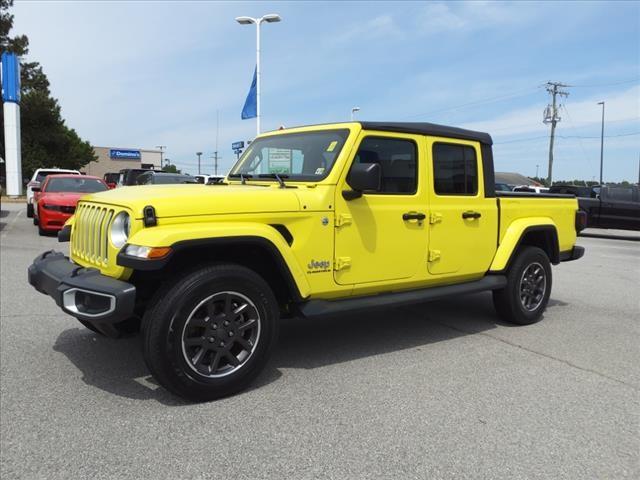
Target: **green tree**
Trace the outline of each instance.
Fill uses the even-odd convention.
[[[11,37],[10,33],[13,25],[13,16],[8,12],[14,0],[0,0],[0,50],[13,52],[22,57],[21,66],[21,136],[23,177],[30,177],[35,169],[43,167],[54,167],[78,169],[97,159],[90,144],[82,140],[74,130],[66,125],[61,115],[61,110],[57,100],[51,96],[48,79],[38,62],[23,61],[29,50],[29,42],[26,35]],[[4,128],[0,133],[0,149],[4,154]],[[0,109],[0,121],[4,124],[3,113]]]
[[[181,174],[181,170],[177,169],[176,165],[172,164],[166,164],[162,169],[163,172],[172,173]]]

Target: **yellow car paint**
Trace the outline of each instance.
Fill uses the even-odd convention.
[[[560,252],[571,250],[577,239],[574,224],[577,200],[569,198],[504,198],[484,197],[482,150],[479,142],[416,134],[364,130],[359,122],[293,128],[266,133],[260,137],[333,129],[348,129],[349,135],[329,174],[318,182],[286,180],[287,188],[281,188],[273,179],[250,179],[244,184],[237,178],[226,178],[227,185],[166,185],[123,187],[86,196],[79,204],[130,212],[131,228],[128,243],[152,247],[167,247],[189,240],[254,236],[267,240],[280,252],[302,297],[329,299],[455,283],[478,278],[489,272],[504,269],[523,232],[531,226],[551,225],[557,229]],[[367,193],[356,199],[346,201],[341,192],[351,190],[346,180],[360,142],[368,136],[406,139],[416,143],[418,155],[418,187],[414,194],[398,195]],[[479,182],[477,194],[468,196],[436,195],[433,185],[432,147],[435,142],[455,143],[472,147],[476,153]],[[127,280],[133,271],[116,264],[118,250],[109,239],[108,261],[97,263],[81,253],[78,220],[75,216],[72,223],[71,256],[73,261],[84,266],[98,268],[104,275]],[[143,226],[143,208],[153,205],[157,216],[157,226]],[[290,246],[273,225],[284,225],[294,239]],[[423,212],[426,219],[403,221],[402,215],[407,212]],[[468,211],[480,212],[480,218],[463,219],[462,214]],[[96,227],[105,236],[109,226]]]

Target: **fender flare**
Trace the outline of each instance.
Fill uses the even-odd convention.
[[[551,252],[550,259],[551,263],[556,264],[560,261],[559,247],[557,227],[551,218],[544,217],[526,218],[516,220],[511,223],[507,229],[499,245],[489,270],[492,273],[502,272],[506,270],[510,264],[515,253],[521,244],[526,235],[532,232],[544,232],[551,235]]]
[[[117,260],[117,264],[136,270],[159,270],[169,263],[176,252],[196,247],[207,246],[214,248],[224,248],[225,245],[242,243],[258,245],[268,250],[278,265],[280,272],[287,281],[289,286],[299,299],[304,299],[310,295],[310,287],[306,277],[284,237],[273,227],[267,224],[245,223],[183,223],[142,229],[134,234],[128,240],[128,244],[152,247],[172,247],[171,253],[162,259],[147,260],[123,255],[124,248],[119,252]]]

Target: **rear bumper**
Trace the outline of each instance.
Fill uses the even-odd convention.
[[[585,252],[584,247],[580,246],[574,246],[571,251],[560,252],[560,261],[563,262],[571,261],[579,259],[583,257]]]
[[[136,288],[130,284],[101,274],[98,270],[81,267],[73,263],[60,252],[48,251],[37,257],[28,269],[28,281],[36,290],[53,298],[57,305],[65,312],[85,322],[92,324],[96,329],[109,336],[117,336],[117,331],[113,324],[128,319],[134,315]]]

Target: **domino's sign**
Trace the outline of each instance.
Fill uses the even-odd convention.
[[[140,150],[134,150],[114,149],[110,149],[110,159],[129,160],[141,160],[141,154]]]

